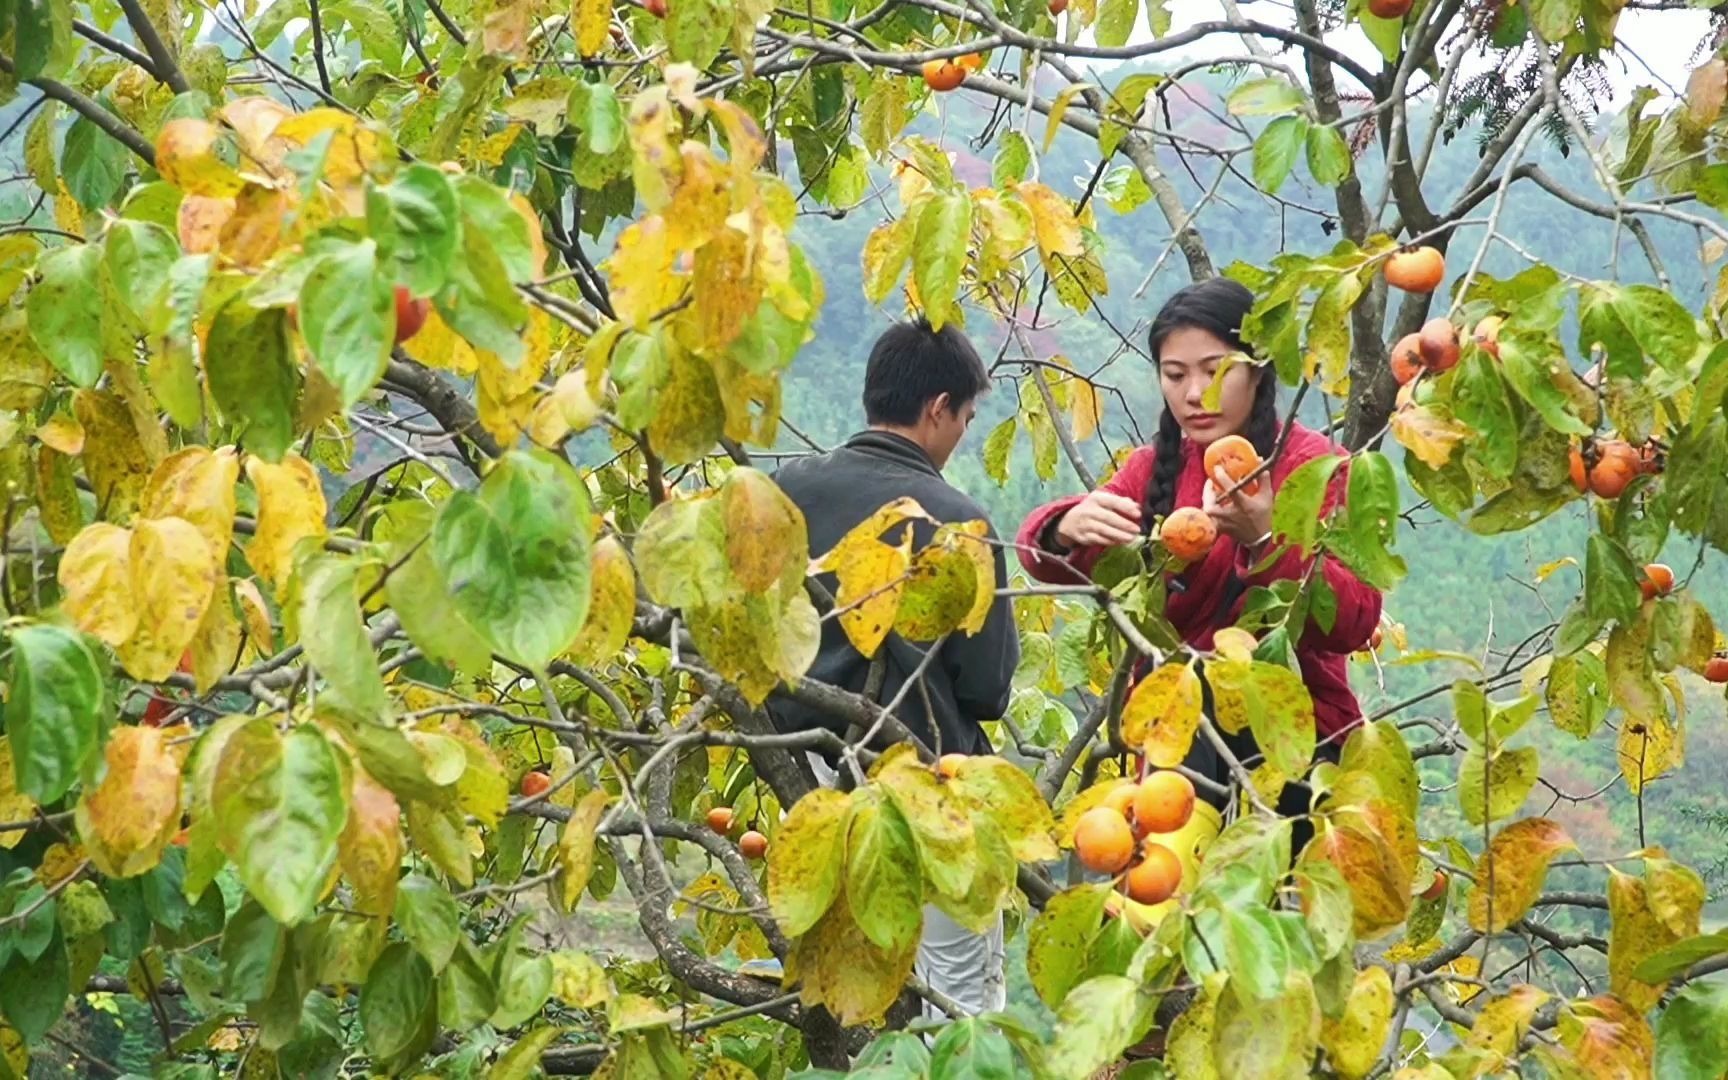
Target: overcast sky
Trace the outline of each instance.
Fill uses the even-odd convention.
[[[1668,98],[1663,82],[1683,92],[1692,61],[1693,50],[1709,30],[1709,13],[1700,9],[1671,12],[1627,11],[1621,15],[1617,28],[1621,50],[1608,64],[1616,95],[1606,108],[1617,109],[1639,85],[1651,85]],[[1377,70],[1380,63],[1379,54],[1354,24],[1326,36],[1329,43]],[[1221,8],[1217,0],[1169,0],[1174,29],[1221,17]],[[1291,15],[1286,0],[1253,0],[1242,5],[1246,17],[1287,25]],[[1176,55],[1194,59],[1217,55],[1241,55],[1244,50],[1238,38],[1217,36]],[[1150,40],[1143,16],[1137,22],[1135,41]]]

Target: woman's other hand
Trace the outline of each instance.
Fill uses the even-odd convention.
[[[1221,466],[1205,485],[1202,508],[1213,518],[1220,532],[1231,537],[1244,547],[1253,547],[1270,532],[1274,497],[1272,486],[1264,476],[1254,495],[1242,490],[1230,492],[1233,482]]]
[[[1141,536],[1141,508],[1136,501],[1108,491],[1098,490],[1092,492],[1063,516],[1056,529],[1056,537],[1065,547],[1096,546],[1118,546],[1132,543]]]

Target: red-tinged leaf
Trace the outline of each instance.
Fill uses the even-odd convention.
[[[339,861],[344,875],[355,890],[354,909],[367,914],[387,916],[394,910],[403,846],[399,805],[393,793],[377,782],[363,769],[356,765],[351,767],[349,817],[339,840]]]
[[[1563,1052],[1579,1075],[1602,1080],[1646,1080],[1651,1077],[1656,1048],[1654,1035],[1641,1010],[1612,995],[1600,995],[1585,1000],[1568,1002],[1558,1018],[1558,1033]]]
[[[1525,916],[1540,893],[1550,861],[1562,851],[1576,846],[1561,826],[1547,818],[1532,818],[1513,822],[1493,837],[1475,869],[1476,882],[1469,897],[1468,917],[1470,925],[1480,931],[1499,932]]]

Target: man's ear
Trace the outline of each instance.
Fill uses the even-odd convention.
[[[940,420],[944,413],[953,412],[950,392],[944,391],[929,401],[927,408],[927,415],[933,420]]]

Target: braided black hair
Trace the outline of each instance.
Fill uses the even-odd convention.
[[[1151,355],[1156,363],[1165,340],[1176,330],[1187,328],[1204,329],[1240,352],[1251,352],[1240,336],[1240,327],[1253,305],[1253,292],[1234,280],[1220,277],[1192,284],[1177,291],[1164,305],[1153,322],[1149,335]],[[1173,508],[1182,461],[1181,428],[1166,402],[1154,442],[1154,468],[1145,493],[1142,527],[1149,529],[1154,520],[1168,515]],[[1243,434],[1263,458],[1269,456],[1277,441],[1280,428],[1276,404],[1276,381],[1263,366],[1257,374],[1254,397]]]

